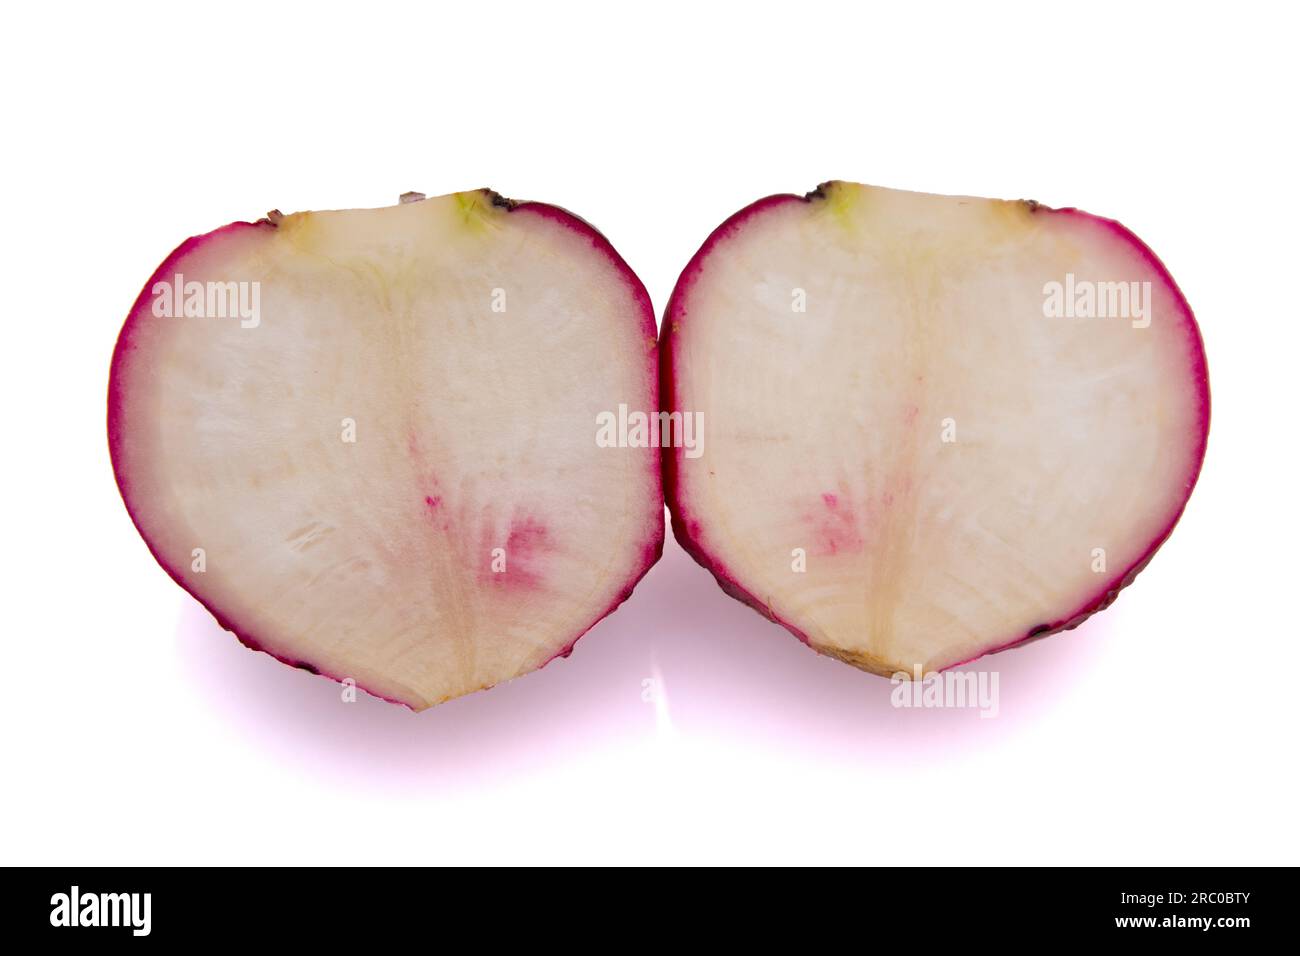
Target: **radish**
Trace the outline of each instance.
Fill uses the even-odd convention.
[[[1170,534],[1191,493],[1205,452],[1209,417],[1208,381],[1201,337],[1186,301],[1155,254],[1121,224],[1077,211],[1018,202],[919,194],[833,181],[806,196],[775,195],[743,209],[715,230],[678,279],[661,331],[661,389],[666,409],[703,416],[708,434],[706,454],[691,459],[679,448],[665,450],[665,488],[675,536],[723,586],[819,651],[872,672],[914,678],[1033,638],[1074,627],[1116,598]]]
[[[126,321],[112,361],[108,421],[111,457],[129,515],[160,564],[248,646],[418,710],[531,671],[570,651],[578,637],[621,603],[662,552],[663,512],[658,449],[597,443],[598,421],[623,405],[650,413],[657,407],[655,322],[646,289],[605,239],[585,222],[552,205],[510,202],[486,190],[427,199],[415,193],[389,208],[304,213],[230,225],[182,244],[149,280]]]

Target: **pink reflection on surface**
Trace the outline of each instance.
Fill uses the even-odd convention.
[[[812,652],[783,629],[723,594],[710,575],[693,562],[669,536],[662,558],[623,606],[584,636],[569,659],[558,659],[539,672],[417,714],[358,692],[355,703],[341,702],[342,686],[246,649],[187,597],[177,633],[178,667],[198,696],[277,760],[321,774],[382,785],[397,781],[463,784],[534,771],[599,750],[646,744],[668,718],[677,739],[728,739],[852,765],[878,761],[927,763],[992,747],[1049,713],[1097,665],[1117,619],[1115,608],[1071,631],[988,657],[961,668],[999,671],[999,717],[981,720],[976,710],[897,709],[890,705],[891,683]],[[657,673],[672,708],[669,716],[643,689]]]

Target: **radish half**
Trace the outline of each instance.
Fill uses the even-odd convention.
[[[805,197],[773,195],[734,215],[714,232],[686,268],[671,298],[661,332],[662,391],[667,409],[701,416],[708,436],[704,455],[665,450],[666,492],[676,538],[723,586],[819,651],[878,674],[916,676],[1075,625],[1114,600],[1169,535],[1192,490],[1205,452],[1209,415],[1207,371],[1200,335],[1187,302],[1153,252],[1120,224],[1071,209],[1054,210],[1034,203],[926,195],[832,181]]]
[[[481,190],[369,210],[311,212],[228,226],[180,245],[148,283],[126,321],[112,362],[108,421],[111,453],[120,491],[137,527],[160,564],[248,646],[417,709],[529,672],[570,651],[578,637],[621,603],[662,552],[663,518],[658,449],[597,445],[598,420],[622,406],[653,411],[657,402],[655,322],[645,288],[606,240],[585,222],[551,205],[512,202]]]

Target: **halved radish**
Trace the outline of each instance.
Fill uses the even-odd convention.
[[[113,359],[109,395],[109,434],[114,469],[129,512],[159,563],[247,645],[418,709],[526,673],[568,653],[579,636],[621,603],[662,551],[663,521],[658,451],[654,448],[597,446],[598,417],[623,405],[653,410],[657,400],[654,315],[644,287],[606,240],[585,222],[554,206],[509,201],[480,190],[378,209],[303,213],[231,225],[180,245],[150,280],[127,319]]]
[[[785,626],[817,650],[879,674],[928,672],[1076,624],[1114,600],[1169,535],[1191,492],[1205,452],[1209,413],[1208,382],[1200,335],[1186,301],[1152,251],[1121,225],[1071,209],[1054,210],[1032,203],[925,195],[833,181],[805,197],[786,195],[760,200],[719,226],[686,268],[669,303],[661,334],[662,392],[670,410],[702,414],[709,440],[703,457],[666,450],[666,490],[677,539],[733,594]]]

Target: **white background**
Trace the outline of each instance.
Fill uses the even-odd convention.
[[[25,4],[7,10],[4,34],[4,376],[3,690],[0,694],[0,852],[5,863],[509,862],[1298,863],[1296,541],[1297,235],[1294,24],[1247,2],[1202,14],[1187,4],[897,5],[644,3],[640,4],[278,5],[263,2],[205,7]],[[107,458],[104,399],[111,348],[130,303],[159,261],[185,237],[268,211],[387,205],[406,189],[438,194],[480,186],[569,207],[602,229],[640,275],[660,311],[681,268],[714,225],[769,192],[805,191],[831,177],[927,191],[1032,199],[1122,219],[1163,257],[1198,314],[1207,347],[1214,403],[1208,461],[1181,525],[1139,582],[1083,628],[1000,656],[1001,716],[890,710],[887,683],[816,655],[723,593],[673,543],[630,601],[583,640],[574,656],[527,678],[417,715],[371,699],[342,705],[337,686],[243,649],[156,567],[120,504]],[[642,703],[642,680],[663,677],[667,706]]]

